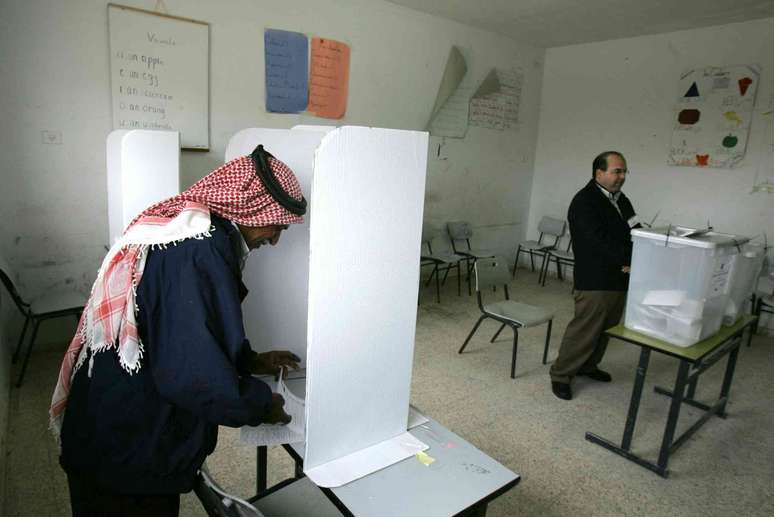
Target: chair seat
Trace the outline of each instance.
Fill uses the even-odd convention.
[[[553,249],[553,246],[544,244],[539,242],[535,240],[526,240],[528,241],[523,241],[519,243],[519,247],[523,250],[532,251],[541,251]]]
[[[463,256],[452,253],[434,253],[430,255],[421,255],[421,260],[428,260],[441,263],[455,263],[465,258]]]
[[[483,249],[473,249],[469,250],[460,251],[459,254],[462,255],[475,258],[477,259],[494,257],[497,253],[495,251]]]
[[[484,305],[484,311],[495,316],[512,320],[516,322],[523,327],[528,327],[542,324],[552,319],[554,315],[553,311],[538,307],[510,300],[505,300],[498,302]]]
[[[774,308],[774,295],[768,295],[770,296],[765,296],[761,298],[761,303],[766,306],[768,306]]]
[[[551,250],[550,253],[551,255],[560,259],[561,260],[565,260],[567,261],[574,260],[574,254],[570,251],[555,250]]]
[[[55,291],[44,295],[31,302],[31,309],[34,314],[38,315],[70,309],[76,309],[84,307],[87,299],[84,295],[77,291],[69,290],[67,291]]]

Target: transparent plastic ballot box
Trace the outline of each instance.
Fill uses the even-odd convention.
[[[729,292],[729,297],[723,319],[723,325],[733,325],[744,314],[748,302],[755,289],[763,268],[766,250],[765,245],[748,243],[743,247],[734,264]]]
[[[729,298],[735,262],[743,246],[749,239],[743,236],[677,226],[632,230],[633,252],[624,325],[628,328],[679,346],[689,346],[716,333],[721,326]]]

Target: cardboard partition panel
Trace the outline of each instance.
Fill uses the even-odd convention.
[[[108,189],[109,246],[122,235],[125,228],[136,216],[154,203],[180,193],[179,171],[180,137],[178,132],[170,131],[130,130],[115,130],[108,135],[106,144]]]

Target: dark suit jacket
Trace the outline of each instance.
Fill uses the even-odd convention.
[[[568,217],[572,240],[572,246],[575,258],[574,281],[576,290],[597,290],[626,291],[628,287],[629,275],[621,272],[621,267],[630,265],[632,248],[628,219],[635,215],[634,208],[622,192],[618,200],[619,213],[592,179],[588,184],[575,195],[569,207]]]

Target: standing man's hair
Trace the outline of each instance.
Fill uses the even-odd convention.
[[[626,161],[624,157],[620,152],[614,151],[606,151],[601,153],[593,160],[592,169],[592,178],[596,178],[595,177],[596,170],[601,170],[606,171],[608,167],[607,157],[611,155],[616,155],[620,157],[623,161]]]

